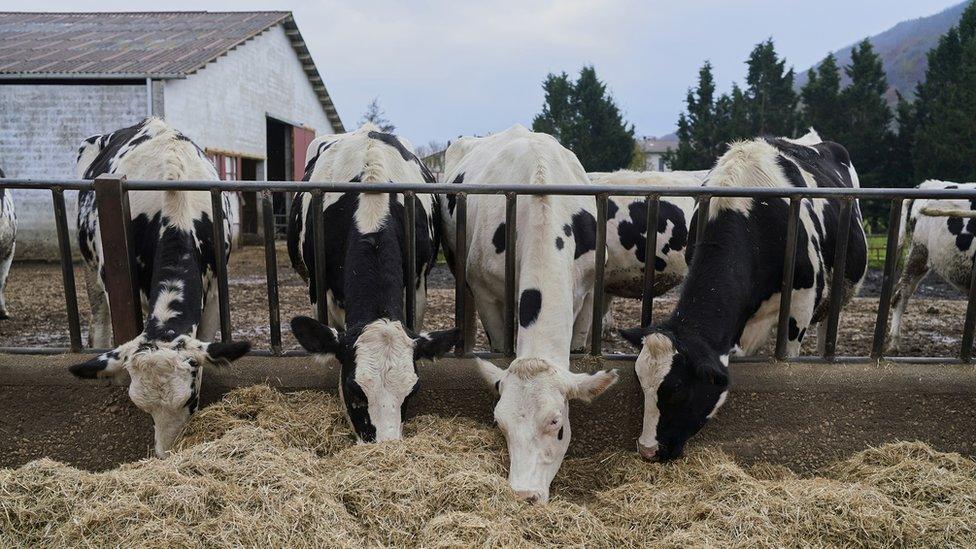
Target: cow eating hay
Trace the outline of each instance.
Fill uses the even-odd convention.
[[[496,431],[467,420],[421,417],[406,423],[404,441],[355,446],[337,398],[308,391],[288,395],[260,386],[237,390],[194,416],[169,460],[148,459],[101,473],[84,472],[46,459],[0,472],[0,546],[331,546],[637,546],[655,544],[670,546],[974,546],[976,531],[971,519],[976,509],[976,463],[957,454],[941,454],[920,443],[899,443],[866,450],[823,471],[820,477],[800,477],[782,468],[762,466],[743,469],[719,451],[697,451],[671,466],[643,463],[631,452],[566,461],[554,484],[554,499],[544,506],[520,503],[504,479],[504,442]]]

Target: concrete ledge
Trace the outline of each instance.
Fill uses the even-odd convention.
[[[896,440],[923,440],[941,450],[976,455],[976,427],[971,410],[976,409],[976,367],[968,365],[845,365],[756,364],[732,364],[733,385],[729,401],[717,416],[690,444],[720,447],[747,462],[774,461],[804,472],[871,445]],[[66,371],[69,365],[87,358],[87,354],[49,357],[0,355],[0,466],[15,466],[39,457],[47,456],[83,467],[99,469],[147,456],[151,440],[151,420],[129,402],[124,384],[76,380]],[[579,371],[611,367],[621,369],[621,381],[593,404],[573,404],[571,414],[573,429],[572,456],[607,450],[633,451],[642,416],[642,398],[632,363],[589,360],[577,364]],[[471,417],[490,424],[494,397],[469,360],[447,359],[420,366],[421,390],[407,412],[411,416],[420,413]],[[312,389],[336,393],[338,367],[317,365],[307,358],[251,358],[220,369],[210,368],[204,372],[203,405],[209,404],[234,387],[265,383],[284,390]]]

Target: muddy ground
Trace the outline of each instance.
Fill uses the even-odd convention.
[[[5,294],[11,319],[0,321],[0,347],[66,347],[69,341],[60,267],[55,264],[33,263],[15,263],[11,269]],[[963,295],[934,275],[930,275],[921,285],[906,314],[903,348],[899,354],[906,356],[952,356],[958,354],[966,305]],[[229,267],[232,326],[235,339],[250,339],[258,349],[270,346],[267,289],[263,248],[253,246],[234,251]],[[859,296],[845,309],[838,337],[838,356],[866,356],[870,352],[881,282],[881,273],[872,270]],[[288,319],[299,314],[310,314],[306,286],[290,267],[284,246],[281,242],[277,251],[279,290],[284,347],[292,350],[298,347],[288,328]],[[444,266],[438,266],[431,276],[425,329],[440,329],[453,326],[454,314],[453,278]],[[613,321],[617,327],[629,327],[639,321],[640,301],[616,299],[613,306]],[[81,265],[74,267],[81,315],[83,339],[87,341],[89,307]],[[632,352],[628,345],[609,329],[604,339],[605,352]],[[655,319],[659,320],[671,311],[677,298],[675,291],[655,301]],[[815,354],[815,342],[811,337],[804,347],[804,354]],[[476,349],[486,349],[486,340],[480,331]],[[762,351],[769,354],[771,343]]]

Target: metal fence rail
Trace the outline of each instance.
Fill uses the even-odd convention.
[[[699,211],[707,211],[712,197],[780,198],[789,201],[785,256],[774,357],[734,357],[734,361],[753,361],[764,358],[785,359],[787,352],[788,324],[797,254],[799,218],[803,199],[838,199],[841,204],[834,260],[834,272],[845,272],[848,238],[852,225],[856,199],[890,200],[890,212],[882,287],[870,356],[836,357],[836,342],[843,291],[842,284],[832,285],[827,318],[821,329],[826,339],[822,356],[795,357],[795,362],[872,362],[883,358],[892,362],[943,363],[971,362],[976,319],[976,262],[973,267],[961,347],[956,357],[885,357],[884,347],[896,273],[902,206],[905,199],[976,199],[976,189],[892,189],[660,187],[592,185],[507,185],[372,183],[173,181],[130,181],[114,176],[101,176],[93,181],[0,179],[0,188],[52,191],[70,341],[68,348],[0,348],[1,353],[50,354],[88,350],[83,348],[64,198],[65,190],[95,190],[106,265],[112,266],[107,286],[116,344],[138,335],[143,321],[131,249],[127,192],[151,190],[193,190],[210,192],[214,220],[213,237],[216,245],[222,247],[224,239],[222,192],[260,192],[262,204],[270,345],[268,349],[255,349],[252,354],[270,356],[304,356],[304,351],[283,351],[282,342],[272,192],[311,192],[314,245],[314,278],[317,294],[316,315],[327,323],[325,243],[326,225],[321,206],[324,192],[396,192],[404,195],[404,229],[408,275],[405,281],[408,288],[416,288],[416,194],[454,195],[456,201],[455,292],[455,325],[470,327],[474,322],[474,305],[467,287],[467,199],[469,195],[503,195],[505,200],[505,232],[504,353],[472,353],[474,342],[463,339],[456,348],[457,356],[514,356],[517,320],[515,266],[517,200],[519,195],[566,195],[595,197],[597,223],[591,354],[611,359],[634,360],[635,354],[603,354],[602,342],[606,229],[608,199],[621,196],[644,197],[647,201],[645,246],[647,251],[656,250],[660,199],[681,196],[694,198]],[[216,272],[222,341],[231,340],[231,328],[227,268],[222,248],[217,250]],[[653,312],[655,271],[649,259],[644,274],[640,324],[649,324]],[[405,303],[407,326],[413,326],[416,307],[415,292],[407,291]],[[697,223],[697,242],[701,242],[707,224]]]

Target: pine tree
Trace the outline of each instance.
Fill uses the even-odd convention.
[[[375,96],[368,105],[359,122],[360,126],[366,123],[371,123],[378,127],[382,132],[391,133],[395,131],[395,125],[386,118],[385,113],[379,104],[379,99]]]
[[[570,139],[571,129],[575,121],[575,113],[572,103],[573,99],[574,87],[568,75],[564,72],[558,75],[549,74],[543,84],[545,96],[542,112],[533,119],[533,131],[548,133],[564,144]]]
[[[852,50],[850,65],[845,68],[845,72],[852,81],[841,93],[840,98],[843,106],[845,130],[836,139],[847,148],[857,169],[861,185],[865,187],[885,187],[886,165],[894,136],[891,129],[893,114],[885,98],[888,86],[881,59],[875,52],[870,42],[865,39]]]
[[[888,174],[886,181],[886,186],[905,188],[917,185],[912,157],[912,150],[915,138],[917,117],[914,104],[906,100],[901,94],[897,93],[898,102],[896,112],[897,131],[894,136],[893,143],[889,153]]]
[[[605,84],[599,80],[593,66],[582,67],[577,82],[572,83],[566,74],[557,75],[549,74],[543,85],[546,95],[542,113],[536,116],[533,122],[533,130],[552,134],[565,146],[574,152],[587,171],[612,171],[629,165],[634,153],[634,128],[625,123],[619,109],[607,91]]]
[[[797,108],[798,98],[794,90],[794,73],[792,68],[786,70],[785,61],[778,58],[772,38],[754,47],[747,62],[748,67],[746,96],[748,100],[752,135],[794,136],[797,130]]]
[[[748,99],[743,91],[737,84],[733,84],[731,94],[723,94],[716,103],[716,116],[717,120],[716,139],[720,145],[717,151],[718,155],[724,153],[728,143],[736,140],[747,139],[753,136],[752,134]]]
[[[926,80],[918,85],[916,96],[916,125],[912,158],[916,181],[932,178],[964,182],[976,180],[976,92],[976,1],[964,12],[958,27],[952,29],[940,39],[939,44],[929,53]]]
[[[835,56],[831,52],[821,63],[817,68],[808,70],[808,81],[801,91],[801,97],[803,103],[801,117],[801,130],[805,130],[810,127],[814,127],[823,138],[836,141],[840,141],[846,127],[844,123],[840,95],[840,86],[841,82],[840,73]]]
[[[698,170],[710,168],[719,154],[718,148],[721,143],[717,138],[717,130],[716,107],[714,98],[715,86],[711,64],[707,61],[699,71],[699,82],[696,90],[689,90],[686,97],[687,112],[679,115],[677,135],[679,140],[678,148],[667,156],[667,162],[672,170]]]

